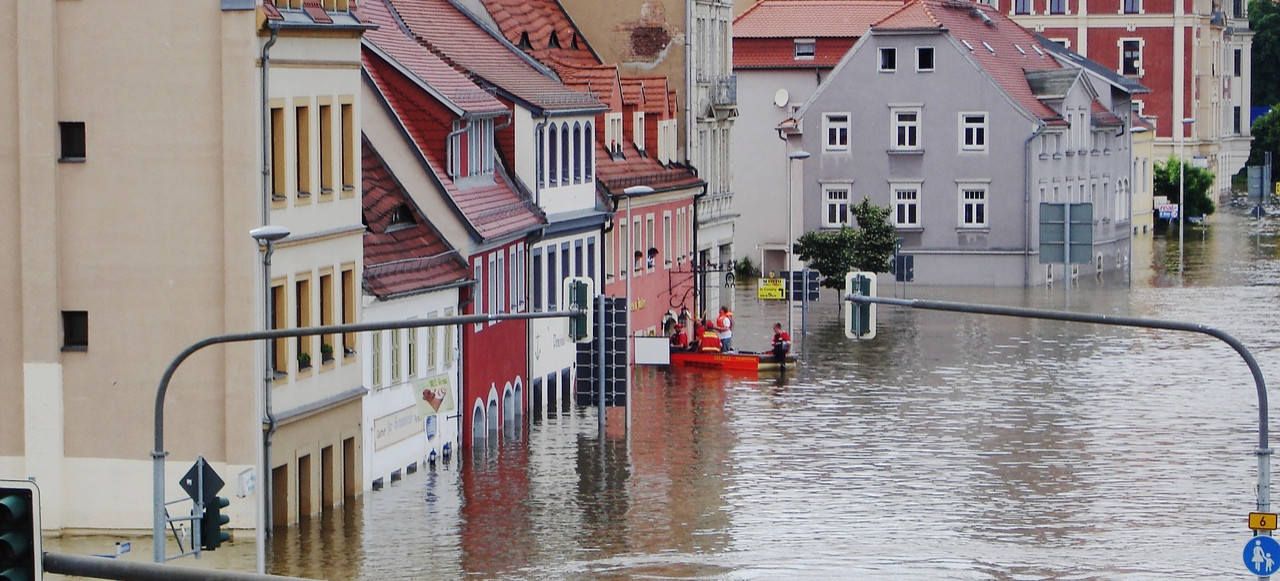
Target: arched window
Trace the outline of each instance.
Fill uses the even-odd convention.
[[[585,125],[583,137],[584,141],[584,150],[586,153],[584,161],[585,171],[584,180],[589,181],[593,180],[594,170],[594,161],[595,157],[593,144],[594,136],[592,123],[589,120]]]
[[[561,179],[563,184],[567,184],[571,182],[571,166],[570,153],[573,149],[570,142],[571,136],[568,124],[564,123],[561,127],[561,137],[562,141],[561,154],[561,162],[562,166]]]
[[[554,186],[558,185],[557,173],[559,165],[558,147],[559,143],[559,132],[557,126],[553,124],[550,127],[548,141],[548,162],[547,166],[548,176],[548,186]]]
[[[580,183],[583,181],[582,164],[582,141],[581,124],[575,121],[573,132],[573,161],[574,165],[573,169],[574,183]]]

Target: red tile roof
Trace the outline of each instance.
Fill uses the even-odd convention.
[[[436,98],[454,106],[462,112],[481,115],[508,112],[506,106],[410,37],[381,0],[372,0],[362,3],[363,13],[378,29],[367,32],[364,37],[365,44],[372,46],[401,69],[416,78],[424,88],[437,94]]]
[[[881,31],[935,29],[943,30],[961,44],[976,63],[983,68],[1010,97],[1032,115],[1042,119],[1059,119],[1060,115],[1035,97],[1026,78],[1026,71],[1061,69],[1061,65],[1041,48],[1034,34],[1011,20],[990,5],[962,0],[914,0],[872,26],[873,33]]]
[[[602,64],[593,52],[580,39],[578,48],[573,48],[568,38],[560,38],[560,48],[550,47],[535,31],[566,31],[575,29],[571,20],[556,0],[482,0],[506,38],[518,40],[528,33],[530,46],[525,51],[555,69],[567,86],[590,92],[609,107],[610,112],[619,113],[623,111],[623,88],[617,66]],[[688,169],[680,166],[664,166],[654,158],[642,156],[632,143],[630,134],[622,145],[622,155],[616,160],[608,151],[609,144],[603,139],[605,128],[601,114],[597,122],[596,176],[599,188],[609,193],[618,193],[624,188],[636,185],[648,185],[658,191],[700,187],[704,182]],[[627,99],[636,99],[644,96],[643,92],[634,93],[633,84],[628,80]],[[667,104],[675,104],[672,98]]]
[[[366,0],[365,5],[387,2],[392,11],[420,43],[457,68],[484,84],[490,84],[535,108],[550,110],[600,109],[602,105],[590,96],[570,89],[559,82],[548,70],[540,68],[511,46],[501,41],[446,0]]]
[[[539,61],[555,68],[566,67],[578,68],[595,66],[602,62],[598,56],[555,0],[480,0],[508,41],[519,46]],[[553,32],[561,48],[555,48],[550,40]],[[527,40],[527,45],[522,45],[523,40]]]
[[[529,201],[521,197],[502,172],[495,172],[492,183],[460,187],[445,170],[447,166],[446,139],[457,117],[414,82],[368,49],[363,52],[364,67],[377,91],[387,102],[421,154],[452,203],[458,209],[477,236],[483,240],[501,238],[526,232],[545,223],[542,216]]]
[[[733,64],[735,69],[790,68],[801,68],[805,69],[820,68],[830,69],[836,65],[856,42],[857,36],[843,38],[815,38],[815,56],[811,59],[796,59],[794,53],[794,38],[735,38],[733,45]]]
[[[363,144],[362,165],[363,214],[367,229],[364,235],[364,285],[372,294],[383,299],[426,291],[467,281],[469,272],[465,259],[444,240],[422,213],[382,160],[371,143],[366,139]],[[395,214],[412,219],[412,223],[394,223]]]
[[[733,22],[733,35],[735,39],[746,38],[782,38],[861,37],[870,26],[902,6],[902,0],[763,0],[738,16]]]

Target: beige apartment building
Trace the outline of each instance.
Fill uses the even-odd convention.
[[[152,521],[152,449],[157,386],[167,365],[187,346],[207,337],[262,329],[356,322],[362,257],[359,182],[359,39],[365,27],[342,0],[326,0],[304,10],[300,0],[259,7],[254,0],[118,3],[2,0],[0,9],[0,79],[0,213],[0,319],[0,396],[7,420],[0,422],[0,478],[34,478],[42,490],[44,528],[54,530],[150,529]],[[180,365],[165,397],[166,500],[184,498],[179,479],[201,454],[225,480],[233,528],[254,528],[257,493],[270,492],[270,522],[282,526],[360,493],[362,384],[355,337],[332,336],[208,347]],[[271,254],[269,292],[264,281],[264,251],[248,232],[265,224],[283,225],[292,232]],[[268,347],[275,373],[267,374]]]

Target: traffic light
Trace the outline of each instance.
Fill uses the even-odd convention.
[[[872,303],[857,303],[846,299],[844,303],[845,325],[845,333],[848,338],[870,339],[874,338],[876,333],[876,305]],[[868,272],[850,272],[846,274],[844,292],[848,294],[872,297],[876,297],[876,274]]]
[[[201,549],[207,551],[216,550],[222,542],[230,540],[230,533],[222,530],[223,526],[229,523],[229,516],[221,514],[221,510],[229,505],[229,499],[215,496],[205,505],[204,514],[201,520]]]
[[[0,581],[40,581],[43,577],[39,491],[33,482],[26,481],[0,480]]]
[[[563,294],[567,308],[571,310],[582,309],[582,313],[569,316],[569,328],[568,333],[571,339],[580,343],[591,342],[592,336],[594,305],[594,284],[591,279],[582,277],[571,277],[565,279],[563,283]]]

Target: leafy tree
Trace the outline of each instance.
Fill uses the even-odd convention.
[[[821,286],[838,289],[843,287],[845,273],[849,271],[884,272],[889,270],[888,262],[893,253],[895,244],[894,227],[889,221],[890,208],[872,205],[865,197],[861,203],[849,209],[857,219],[858,229],[843,227],[838,231],[821,231],[807,232],[798,239],[794,249],[800,259],[823,274]]]
[[[1216,206],[1209,194],[1214,178],[1212,172],[1187,164],[1183,181],[1185,188],[1184,192],[1186,205],[1185,217],[1201,217],[1213,214]],[[1164,196],[1172,203],[1176,203],[1179,198],[1180,160],[1171,156],[1167,161],[1154,163],[1153,179],[1155,195]]]
[[[1280,164],[1280,108],[1275,108],[1257,120],[1253,125],[1251,129],[1253,140],[1247,165],[1260,166],[1265,163],[1265,152],[1272,151],[1273,165]]]
[[[1251,96],[1253,106],[1270,106],[1280,103],[1280,5],[1274,0],[1251,0],[1248,4],[1250,29],[1254,32],[1252,45]]]

